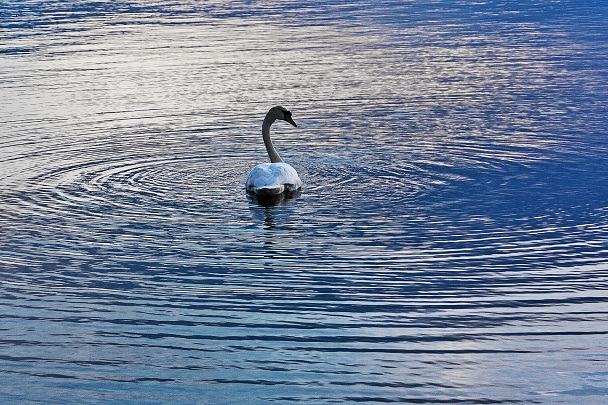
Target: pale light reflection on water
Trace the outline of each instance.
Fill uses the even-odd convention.
[[[608,275],[608,212],[606,143],[608,35],[606,6],[581,1],[393,2],[272,2],[236,4],[228,2],[26,2],[0,4],[2,39],[0,46],[0,301],[0,398],[11,403],[64,403],[101,402],[131,403],[402,402],[437,403],[604,403],[608,395],[605,328]],[[292,109],[298,129],[277,123],[272,130],[281,155],[298,170],[305,184],[301,195],[269,205],[250,200],[244,193],[244,179],[250,167],[266,159],[259,128],[266,110],[277,103]]]

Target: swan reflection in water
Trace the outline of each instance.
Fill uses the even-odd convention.
[[[269,196],[261,196],[254,194],[249,194],[249,199],[251,203],[250,208],[254,218],[258,221],[263,223],[263,229],[269,231],[275,231],[282,226],[277,227],[276,218],[278,211],[282,211],[282,207],[286,207],[294,203],[300,192],[287,193],[283,193],[279,195]],[[272,234],[267,234],[266,237],[272,237]]]
[[[292,192],[285,192],[280,194],[274,195],[266,195],[248,194],[249,200],[253,203],[261,207],[265,207],[284,206],[290,205],[300,196],[301,192],[299,190]]]

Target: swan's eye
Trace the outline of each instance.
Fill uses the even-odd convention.
[[[283,111],[284,117],[284,119],[290,118],[292,115],[290,111]]]

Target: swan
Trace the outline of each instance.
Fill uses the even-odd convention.
[[[250,171],[246,182],[246,190],[250,193],[262,196],[274,196],[282,194],[286,192],[295,192],[301,188],[302,182],[294,168],[282,160],[273,145],[270,136],[270,128],[273,122],[278,119],[286,121],[297,128],[297,125],[292,118],[291,112],[280,106],[275,106],[269,110],[263,121],[262,130],[263,139],[266,149],[272,163],[263,163],[256,166]]]

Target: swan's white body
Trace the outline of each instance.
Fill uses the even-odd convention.
[[[264,163],[256,166],[250,171],[246,185],[247,190],[259,195],[277,195],[286,192],[294,192],[301,188],[302,183],[295,169],[287,163]]]
[[[284,120],[290,123],[294,126],[297,126],[291,117],[291,113],[283,107],[277,106],[269,110],[264,120],[262,128],[262,133],[264,141],[271,163],[265,163],[255,166],[249,173],[246,183],[246,189],[248,192],[263,196],[279,195],[286,192],[294,192],[301,188],[302,182],[294,168],[282,160],[274,147],[270,138],[270,127],[275,120],[279,119]]]

